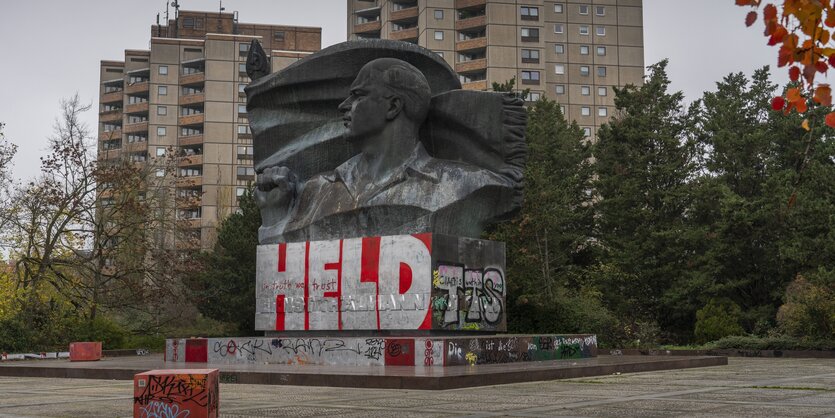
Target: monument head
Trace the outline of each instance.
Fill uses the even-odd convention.
[[[385,145],[386,140],[396,136],[406,140],[417,141],[420,128],[428,114],[431,97],[431,91],[428,81],[421,71],[407,62],[393,58],[380,58],[371,61],[362,67],[350,88],[350,96],[339,105],[338,109],[343,115],[343,120],[346,128],[345,137],[348,141],[355,142],[363,152],[373,151]]]

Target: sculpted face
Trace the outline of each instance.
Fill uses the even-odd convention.
[[[375,70],[370,66],[365,66],[360,72],[351,87],[350,96],[338,106],[339,111],[343,113],[344,124],[347,128],[346,139],[352,142],[357,142],[364,150],[373,145],[368,140],[376,137],[382,132],[389,121],[387,115],[390,105],[390,98],[386,97],[386,90],[380,77],[380,72]]]

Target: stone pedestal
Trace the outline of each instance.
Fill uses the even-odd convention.
[[[427,233],[420,234],[292,243],[258,246],[255,330],[277,333],[292,331],[367,331],[483,332],[506,332],[506,306],[505,245],[499,242]]]

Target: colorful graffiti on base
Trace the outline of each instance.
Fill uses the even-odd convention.
[[[595,335],[539,336],[460,337],[438,338],[334,338],[288,337],[220,338],[177,340],[167,340],[166,359],[170,362],[207,362],[211,364],[284,364],[299,365],[308,364],[325,365],[442,367],[447,366],[489,364],[586,358],[597,356],[597,340]],[[205,351],[201,352],[193,347],[204,347]]]
[[[155,370],[135,375],[134,380],[134,417],[147,418],[190,418],[217,417],[219,406],[219,373],[217,369],[185,369],[183,370]]]
[[[506,286],[504,274],[505,248],[503,243],[427,233],[421,234],[265,245],[258,246],[256,300],[256,330],[271,331],[320,330],[448,330],[501,332],[506,330],[505,308]]]

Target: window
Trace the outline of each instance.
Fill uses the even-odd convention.
[[[156,155],[157,157],[161,157],[165,155],[166,152],[166,148],[164,147],[157,147],[156,150]]]
[[[203,131],[201,129],[184,127],[182,128],[181,129],[181,136],[191,136],[202,135]]]
[[[128,118],[128,123],[131,124],[147,122],[149,120],[148,119],[147,115],[129,115]]]
[[[580,27],[579,25],[579,31],[580,35],[589,35],[589,26],[585,25],[581,25]]]
[[[203,90],[198,88],[188,87],[183,87],[182,90],[182,95],[201,94],[203,93]]]
[[[158,86],[158,95],[162,96],[167,95],[167,86]]]
[[[521,36],[523,41],[538,41],[539,37],[539,29],[537,28],[522,28],[521,31]]]
[[[243,54],[248,52],[250,48],[250,44],[246,43],[243,43],[239,44],[239,52]]]
[[[165,106],[157,106],[157,115],[163,116],[167,115],[167,107]]]
[[[555,44],[555,53],[558,54],[564,54],[565,50],[565,48],[563,44]]]
[[[598,87],[598,96],[607,96],[607,88],[605,87]]]
[[[249,134],[251,133],[250,126],[248,125],[238,125],[237,129],[237,133],[240,134]]]
[[[608,112],[606,107],[599,107],[598,110],[598,116],[603,117],[607,117]]]
[[[246,190],[246,188],[244,187],[237,187],[236,190],[236,196],[239,198],[243,196]]]
[[[540,76],[540,71],[535,71],[523,70],[521,73],[522,84],[539,84]]]
[[[554,12],[559,14],[563,13],[563,5],[561,4],[555,4],[554,7]]]
[[[521,6],[521,20],[538,20],[539,12],[537,7],[531,7]]]
[[[589,6],[587,5],[580,5],[579,8],[579,14],[582,15],[588,15],[589,13]]]
[[[119,125],[113,124],[109,124],[105,123],[103,126],[103,130],[106,132],[112,132],[120,129],[122,127]]]
[[[166,127],[158,127],[157,130],[157,136],[166,136]]]
[[[195,19],[192,17],[185,17],[183,20],[183,28],[194,28],[195,26]]]
[[[238,146],[237,149],[238,158],[243,159],[251,159],[253,155],[253,147],[251,146]]]
[[[605,67],[598,67],[597,70],[597,75],[600,77],[606,77],[607,73],[607,68]]]
[[[537,92],[530,92],[528,98],[527,96],[527,101],[532,102],[539,101],[541,98],[541,93]]]
[[[274,32],[274,40],[276,41],[283,42],[285,39],[285,32],[283,31],[278,31]]]
[[[606,47],[604,46],[598,46],[596,49],[597,55],[600,56],[605,56],[606,54]]]
[[[589,46],[585,45],[581,45],[580,48],[580,54],[583,55],[589,55]]]
[[[564,25],[559,23],[554,25],[554,33],[559,34],[565,33],[564,32]]]
[[[586,76],[590,75],[590,67],[588,66],[580,66],[580,74],[584,76]]]
[[[245,93],[246,84],[245,83],[241,83],[239,84],[238,85],[238,92],[241,93]]]
[[[589,96],[590,94],[590,86],[581,86],[581,95],[585,96]]]
[[[538,63],[540,60],[540,54],[539,50],[533,49],[522,49],[522,63]]]
[[[167,75],[168,73],[168,66],[164,65],[160,65],[158,71],[160,76],[161,75]]]
[[[238,107],[238,113],[241,114],[246,114],[247,112],[246,105],[244,104],[239,104]]]
[[[565,93],[565,85],[556,85],[555,88],[555,93],[558,95],[564,95]]]
[[[562,115],[567,115],[567,109],[564,105],[560,105],[559,107]]]
[[[156,177],[164,177],[165,175],[165,170],[163,169],[157,169],[155,172]]]
[[[439,41],[444,39],[444,32],[442,31],[435,31],[434,34],[434,39]]]
[[[590,107],[583,106],[582,108],[581,106],[581,116],[590,116],[591,113],[590,108]]]
[[[127,138],[129,143],[143,142],[147,141],[147,137],[145,135],[139,134],[128,134]]]
[[[435,10],[434,12],[434,16],[436,20],[443,20],[444,18],[444,11],[442,10]]]
[[[596,6],[596,15],[599,16],[605,16],[605,7],[603,6]]]
[[[239,73],[243,73],[245,74],[247,70],[246,69],[246,63],[239,63]]]
[[[128,100],[129,104],[133,104],[144,103],[148,101],[149,100],[145,97],[139,96],[128,96]]]
[[[590,137],[591,135],[591,128],[587,127],[583,127],[584,137]]]
[[[563,64],[555,64],[555,74],[561,75],[565,74],[565,65]]]
[[[181,116],[185,116],[198,115],[203,113],[203,109],[201,108],[185,107],[181,107],[181,111],[180,114]]]
[[[236,171],[238,176],[254,176],[255,174],[254,168],[250,167],[238,166]]]
[[[597,26],[596,29],[596,34],[599,36],[605,36],[606,34],[606,27],[604,26]]]

